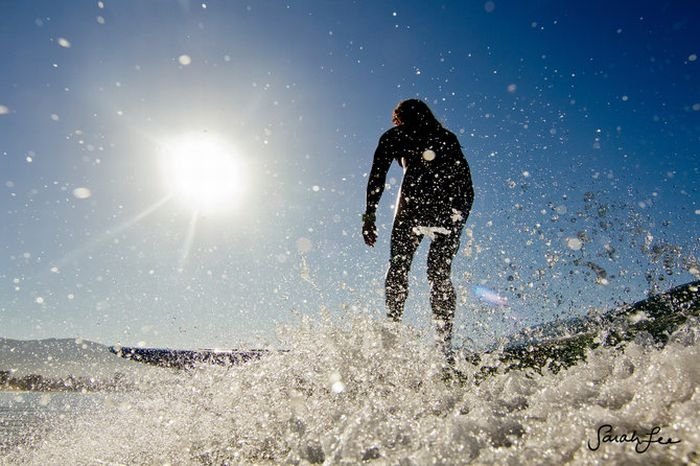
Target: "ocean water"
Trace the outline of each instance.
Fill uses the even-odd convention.
[[[86,413],[103,405],[104,395],[99,393],[59,392],[34,392],[0,391],[0,456],[8,455],[12,452],[27,452],[52,433],[63,430],[67,426],[72,425],[75,420]]]
[[[654,348],[641,341],[629,343],[623,350],[603,347],[589,352],[587,361],[562,372],[502,371],[474,384],[477,369],[464,361],[457,362],[468,381],[444,381],[441,356],[418,330],[386,323],[360,315],[341,319],[306,320],[281,330],[281,338],[292,351],[273,354],[258,361],[232,368],[203,367],[190,372],[154,372],[130,392],[93,395],[71,394],[47,400],[40,395],[3,394],[2,407],[8,396],[26,396],[41,409],[62,405],[75,406],[38,435],[21,438],[5,454],[0,464],[25,465],[160,464],[183,465],[266,464],[388,464],[411,465],[442,464],[698,464],[700,460],[700,330],[696,319],[677,330],[664,348]]]

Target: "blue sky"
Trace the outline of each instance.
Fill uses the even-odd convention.
[[[102,342],[164,346],[231,346],[274,341],[275,324],[329,309],[332,313],[383,312],[382,284],[386,266],[393,203],[401,173],[393,167],[379,213],[380,241],[374,249],[365,248],[359,232],[366,180],[377,138],[390,124],[391,110],[401,98],[425,98],[441,121],[459,136],[472,170],[477,197],[453,272],[459,296],[458,340],[487,341],[517,327],[642,299],[647,292],[696,279],[698,255],[700,112],[698,7],[689,2],[557,2],[549,1],[441,2],[198,2],[166,1],[0,2],[0,292],[0,336],[13,338],[82,337]],[[181,136],[216,137],[243,168],[236,175],[245,192],[219,212],[197,212],[180,196],[171,196],[167,147]],[[424,245],[416,259],[405,320],[414,326],[430,328]],[[480,302],[477,285],[508,299],[507,308]]]

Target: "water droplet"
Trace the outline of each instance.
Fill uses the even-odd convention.
[[[579,239],[578,238],[570,237],[571,238],[567,238],[566,243],[568,248],[575,251],[581,250],[583,246],[583,242]]]
[[[88,188],[84,187],[79,187],[73,190],[73,196],[78,199],[86,199],[90,198],[92,194],[90,190]]]
[[[299,237],[296,242],[297,250],[300,254],[304,254],[308,253],[312,250],[313,246],[313,243],[309,239],[304,237]]]

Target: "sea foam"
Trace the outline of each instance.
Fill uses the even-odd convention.
[[[599,348],[589,352],[586,361],[557,373],[540,374],[526,370],[500,371],[475,384],[479,369],[460,358],[456,364],[466,380],[445,380],[442,355],[416,329],[377,321],[365,316],[347,316],[343,319],[303,320],[282,330],[280,338],[291,351],[274,353],[258,361],[231,368],[201,367],[192,371],[156,371],[128,393],[107,394],[102,406],[62,426],[34,447],[12,455],[6,464],[356,464],[360,462],[409,465],[438,464],[534,464],[651,463],[680,464],[698,461],[700,413],[699,331],[696,319],[684,324],[663,349],[632,341],[623,349]],[[659,436],[681,441],[674,444],[651,443],[643,454],[635,451],[635,442],[602,442],[595,450],[599,427],[609,425],[618,436],[642,435],[659,426]]]

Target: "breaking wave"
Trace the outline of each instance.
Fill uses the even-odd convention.
[[[440,464],[572,464],[637,462],[679,464],[697,462],[700,445],[700,380],[699,351],[700,333],[696,319],[684,324],[662,349],[634,341],[622,349],[600,348],[590,351],[585,362],[557,373],[537,373],[525,370],[500,371],[475,383],[479,369],[461,358],[456,364],[467,380],[445,380],[441,354],[418,331],[362,316],[347,316],[343,319],[304,320],[281,330],[280,338],[290,349],[238,367],[201,367],[189,372],[155,371],[130,392],[105,394],[104,404],[65,424],[33,447],[7,458],[8,464],[314,464],[354,464],[362,462],[409,465]],[[616,435],[644,434],[658,426],[658,436],[681,441],[673,444],[650,443],[642,454],[636,442],[600,441],[599,429],[607,424]]]

